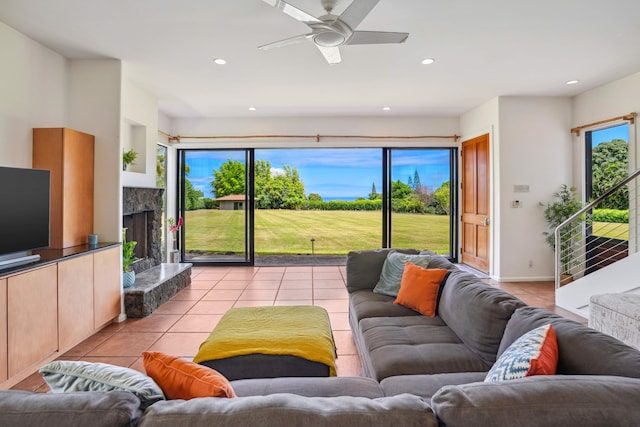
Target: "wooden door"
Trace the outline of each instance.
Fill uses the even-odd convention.
[[[462,222],[461,227],[462,233],[461,262],[484,272],[488,273],[490,264],[490,214],[489,135],[487,134],[462,143]]]

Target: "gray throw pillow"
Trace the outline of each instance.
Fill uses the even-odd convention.
[[[405,254],[394,251],[389,251],[383,265],[379,280],[373,290],[374,294],[375,293],[396,297],[399,290],[406,262],[409,261],[420,267],[427,268],[431,257],[430,255],[413,255]]]
[[[142,410],[156,402],[165,398],[161,388],[149,377],[133,369],[102,363],[93,363],[82,361],[54,361],[38,369],[53,393],[59,393],[89,391],[108,391],[119,390],[133,392],[140,400]]]

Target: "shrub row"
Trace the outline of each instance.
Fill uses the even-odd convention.
[[[595,222],[623,223],[629,223],[629,210],[605,209],[594,209],[592,219]]]
[[[299,209],[306,210],[339,210],[372,211],[381,210],[382,206],[382,200],[366,200],[344,201],[339,200],[329,201],[312,201],[306,200]]]

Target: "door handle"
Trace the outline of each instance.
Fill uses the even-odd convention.
[[[490,223],[490,219],[485,217],[482,222],[483,227],[484,226],[488,226]]]

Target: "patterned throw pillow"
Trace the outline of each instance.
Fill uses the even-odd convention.
[[[447,273],[447,269],[428,269],[417,266],[408,260],[403,274],[399,293],[394,303],[405,306],[426,316],[435,317],[440,287]]]
[[[536,375],[555,375],[558,361],[558,348],[555,333],[550,323],[527,332],[510,345],[498,359],[487,374],[484,382],[493,382],[521,378]]]
[[[409,261],[420,267],[427,268],[431,257],[430,255],[412,255],[404,254],[393,250],[388,253],[383,265],[379,280],[372,292],[390,296],[396,297],[399,291],[406,262]]]

